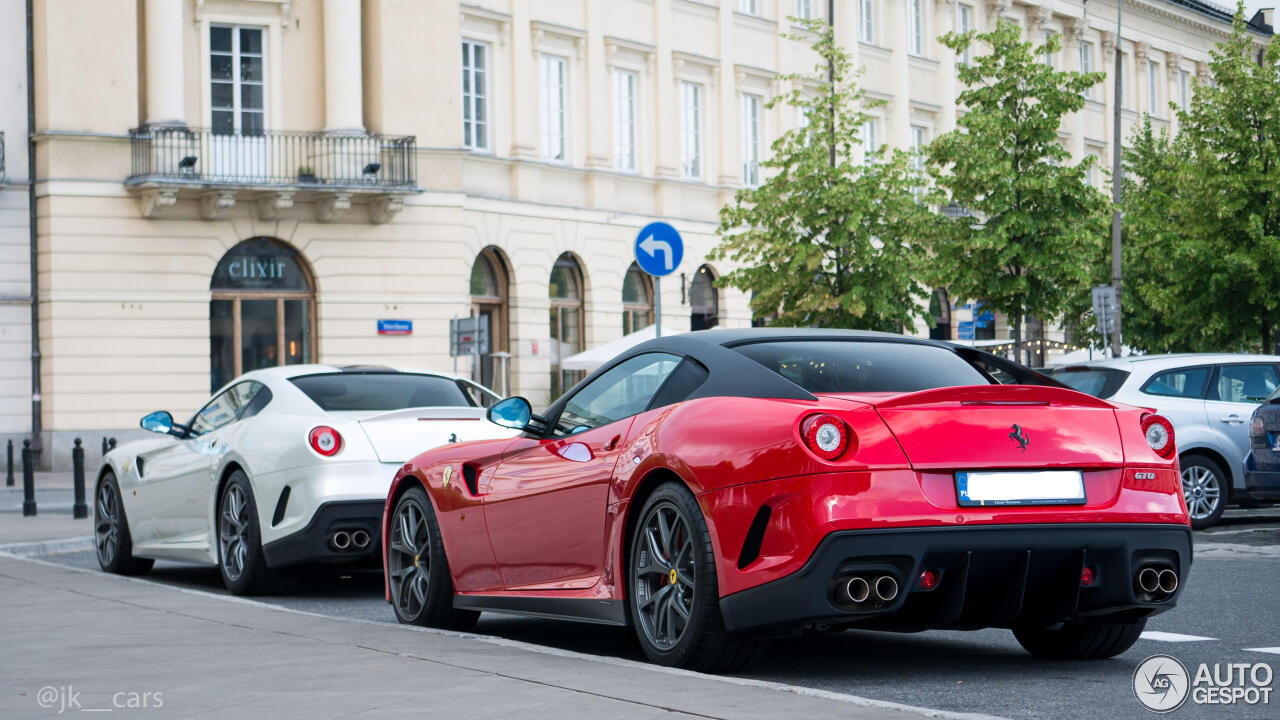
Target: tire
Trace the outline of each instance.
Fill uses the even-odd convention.
[[[1226,473],[1218,463],[1207,456],[1196,453],[1188,453],[1180,458],[1184,498],[1186,502],[1193,529],[1199,530],[1214,526],[1219,522],[1227,504],[1229,483]]]
[[[644,503],[632,532],[627,570],[628,609],[638,642],[648,659],[657,664],[710,672],[731,672],[743,669],[757,658],[764,648],[762,641],[726,631],[720,611],[715,557],[707,525],[694,496],[681,483],[669,482],[658,487]]]
[[[96,554],[101,570],[111,573],[125,575],[143,575],[154,567],[154,559],[135,557],[132,553],[131,535],[117,480],[113,472],[108,470],[99,482],[94,494],[94,521]]]
[[[1048,659],[1099,659],[1113,657],[1129,649],[1138,639],[1146,626],[1146,618],[1130,623],[1107,623],[1099,621],[1091,621],[1075,624],[1069,623],[1058,629],[1038,628],[1025,628],[1012,630],[1016,640],[1033,656]]]
[[[269,594],[277,589],[277,577],[267,565],[263,554],[256,502],[249,479],[243,471],[235,470],[218,495],[216,521],[217,558],[219,570],[225,586],[233,595],[254,595]]]
[[[479,618],[480,612],[454,609],[454,589],[438,523],[430,500],[422,487],[412,487],[401,496],[392,511],[387,549],[387,578],[392,598],[392,605],[399,623],[464,631],[473,628]]]

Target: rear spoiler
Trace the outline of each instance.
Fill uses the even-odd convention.
[[[973,385],[931,389],[897,396],[874,404],[877,409],[893,408],[948,403],[997,404],[1038,404],[1115,409],[1114,404],[1087,394],[1068,389],[1045,386],[1019,385]]]

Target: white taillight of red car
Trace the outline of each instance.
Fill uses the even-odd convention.
[[[800,433],[807,448],[821,459],[830,461],[838,458],[852,445],[856,445],[856,438],[852,431],[844,421],[834,415],[827,413],[809,415],[801,421]]]
[[[1142,431],[1150,448],[1159,455],[1167,459],[1172,458],[1175,452],[1175,439],[1174,428],[1170,421],[1162,416],[1154,414],[1142,415],[1141,424]]]
[[[319,454],[326,457],[332,457],[340,451],[342,446],[342,439],[340,434],[333,428],[326,426],[320,426],[311,430],[308,437],[309,443],[312,449]]]

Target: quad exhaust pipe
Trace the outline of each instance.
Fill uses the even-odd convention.
[[[1157,600],[1163,600],[1170,596],[1178,589],[1179,579],[1176,571],[1167,565],[1148,565],[1141,568],[1135,577],[1135,585],[1143,593],[1151,596]]]
[[[871,588],[867,580],[859,576],[855,576],[848,581],[846,585],[845,593],[849,600],[856,604],[864,603],[870,598]]]
[[[331,548],[337,551],[346,551],[351,545],[352,541],[351,534],[346,531],[336,531],[329,537],[329,544]]]
[[[358,550],[362,550],[368,547],[370,543],[370,538],[369,533],[363,530],[356,530],[350,533],[350,539],[352,547]]]
[[[874,576],[864,576],[856,575],[851,577],[840,586],[839,599],[844,603],[849,604],[860,605],[874,599],[880,603],[890,603],[899,595],[899,583],[892,575]]]

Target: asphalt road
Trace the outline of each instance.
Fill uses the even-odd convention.
[[[950,711],[983,713],[1011,718],[1149,718],[1153,716],[1137,702],[1131,688],[1135,666],[1150,655],[1169,654],[1181,660],[1194,675],[1200,663],[1267,663],[1280,674],[1280,590],[1275,579],[1280,572],[1280,508],[1230,512],[1222,526],[1196,535],[1197,555],[1178,608],[1151,619],[1146,630],[1170,634],[1162,639],[1144,638],[1117,659],[1087,662],[1052,662],[1033,659],[1022,650],[1007,630],[936,631],[907,635],[861,631],[848,631],[773,642],[763,660],[743,676]],[[394,615],[383,599],[380,573],[363,572],[350,575],[312,574],[299,577],[292,595],[260,598],[266,602],[313,613],[394,623]],[[585,653],[642,659],[627,630],[485,613],[475,632]],[[217,570],[160,562],[148,578],[161,584],[224,593]],[[1172,717],[1201,718],[1280,718],[1280,696],[1268,705],[1182,706]],[[49,554],[44,559],[77,567],[97,568],[92,552]],[[1273,648],[1274,653],[1262,653],[1251,648]],[[1271,685],[1280,689],[1280,676]]]

